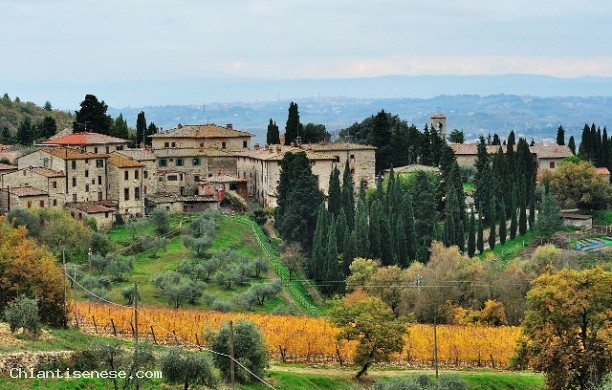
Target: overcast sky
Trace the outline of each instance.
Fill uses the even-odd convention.
[[[108,81],[153,79],[164,80],[190,77],[290,79],[295,78],[337,78],[386,75],[531,73],[568,77],[588,75],[612,77],[612,6],[605,0],[567,1],[501,0],[220,0],[216,1],[124,0],[84,1],[52,0],[0,0],[0,31],[1,41],[0,80]]]

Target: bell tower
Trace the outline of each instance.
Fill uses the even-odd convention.
[[[430,118],[430,129],[435,129],[443,140],[446,140],[447,124],[446,125],[447,118],[444,114],[440,113],[434,113]]]

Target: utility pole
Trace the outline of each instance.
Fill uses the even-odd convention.
[[[135,328],[135,333],[134,335],[135,343],[138,343],[138,337],[139,331],[138,322],[139,324],[138,317],[138,292],[137,285],[135,282],[134,287],[134,293],[133,291],[134,297],[133,295],[134,301],[134,308]]]
[[[64,273],[63,283],[64,303],[64,327],[67,328],[68,326],[68,319],[67,298],[67,286],[66,281],[67,275],[65,257],[65,248],[62,248],[62,261]]]
[[[234,340],[233,323],[230,319],[229,324],[229,343],[230,365],[230,378],[231,382],[232,390],[235,389],[235,376],[234,353]]]

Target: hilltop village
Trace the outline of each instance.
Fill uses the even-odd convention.
[[[37,145],[37,150],[16,158],[16,165],[0,164],[0,211],[5,213],[14,208],[65,208],[77,219],[94,218],[100,227],[111,227],[117,218],[139,217],[160,206],[171,212],[193,212],[223,206],[234,201],[245,203],[250,198],[256,200],[264,207],[276,207],[281,161],[286,153],[305,152],[321,191],[327,196],[330,176],[334,168],[343,169],[348,162],[353,179],[356,194],[360,186],[375,188],[375,146],[347,142],[277,145],[252,144],[252,134],[236,129],[231,125],[202,124],[198,125],[181,125],[151,136],[151,147],[128,148],[128,140],[92,132],[74,133],[70,130],[66,130]],[[560,161],[573,155],[568,147],[556,145],[532,145],[534,163],[538,169],[555,169]],[[473,165],[477,154],[477,144],[450,144],[460,165]],[[430,127],[440,129],[440,136],[444,139],[446,131],[446,116],[439,114],[431,116]],[[396,168],[398,172],[424,168],[415,165]],[[491,154],[499,148],[490,144]]]

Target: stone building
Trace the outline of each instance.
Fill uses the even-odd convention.
[[[143,181],[144,164],[117,153],[112,153],[108,161],[108,175],[109,199],[117,202],[117,213],[126,216],[135,216],[139,217],[144,215],[144,204]]]
[[[573,154],[567,145],[547,144],[537,144],[529,147],[534,159],[538,173],[544,169],[548,169],[552,170],[556,169],[561,161],[565,159],[573,156]]]
[[[362,183],[367,188],[375,188],[376,184],[375,165],[375,157],[376,147],[369,145],[365,145],[353,143],[317,143],[315,144],[309,144],[301,145],[302,149],[310,150],[334,157],[335,161],[335,165],[340,171],[342,181],[342,175],[347,159],[349,162],[349,168],[353,177],[356,195]]]
[[[116,207],[115,203],[107,201],[101,202],[88,202],[66,203],[66,210],[71,214],[73,218],[80,220],[84,220],[92,217],[96,222],[96,226],[104,228],[109,228],[113,226],[115,219]]]
[[[156,157],[150,149],[125,149],[112,153],[115,154],[119,154],[133,160],[143,164],[143,173],[142,177],[143,183],[143,187],[142,194],[146,196],[147,195],[155,192],[157,184],[155,173],[157,169],[156,162]]]
[[[447,134],[447,118],[444,114],[440,113],[434,113],[430,118],[430,129],[436,130],[441,138],[445,141]]]
[[[37,203],[37,207],[45,207],[58,208],[63,207],[66,200],[66,178],[64,172],[48,168],[38,167],[28,167],[0,176],[0,189],[10,192],[10,189],[30,187],[43,191],[37,196],[46,196],[46,199],[39,199]],[[15,190],[13,195],[18,197],[20,193],[26,193],[29,197],[34,191],[23,191]],[[23,202],[13,202],[12,205],[21,204]],[[8,209],[2,209],[6,211],[11,211]],[[9,202],[7,207],[11,205]]]
[[[42,149],[21,157],[18,161],[19,170],[28,167],[40,167],[49,168],[58,171],[62,171],[66,174],[65,191],[67,195],[66,202],[70,202],[74,203],[78,202],[101,201],[108,199],[107,176],[107,165],[108,155],[84,151],[77,149],[61,147]]]
[[[246,150],[250,148],[252,134],[246,132],[233,129],[232,124],[228,124],[224,127],[213,124],[206,124],[202,125],[178,125],[178,128],[160,132],[151,136],[152,142],[152,149],[157,150],[167,148],[211,148],[225,150]]]
[[[104,153],[108,154],[114,151],[126,149],[129,141],[124,139],[109,136],[102,134],[90,132],[81,132],[66,135],[62,137],[54,137],[38,145],[44,147],[61,147],[78,148],[88,152],[97,153]]]
[[[294,146],[276,145],[270,145],[260,148],[257,144],[253,150],[235,153],[237,160],[238,176],[248,180],[248,187],[249,195],[255,198],[265,207],[276,207],[278,198],[277,187],[280,181],[280,163],[286,153],[305,152],[307,157],[310,161],[312,171],[316,178],[320,189],[326,196],[328,193],[329,179],[334,166],[337,164],[336,157],[318,153],[311,149],[302,149]]]
[[[30,186],[22,185],[24,186],[12,187],[7,187],[0,190],[0,210],[3,212],[8,212],[15,208],[21,208],[28,209],[36,207],[45,208],[43,207],[48,207],[49,198],[49,194],[44,190]]]

